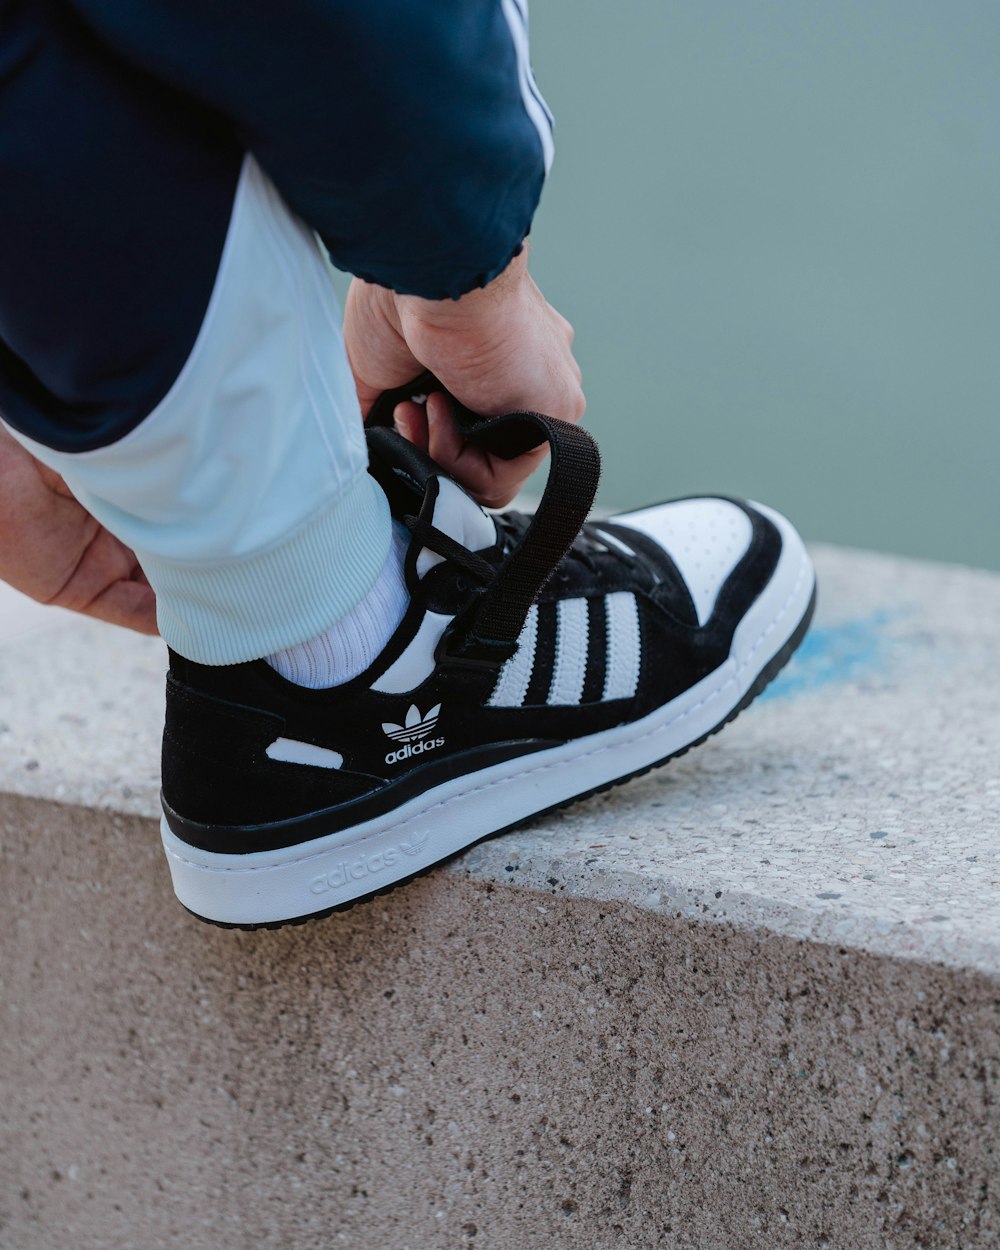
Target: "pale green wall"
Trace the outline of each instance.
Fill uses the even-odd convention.
[[[536,226],[535,271],[544,288],[576,326],[590,404],[588,419],[606,451],[605,505],[627,505],[704,489],[750,494],[788,510],[808,536],[1000,568],[1000,231],[1000,5],[967,2],[756,0],[533,0],[532,39],[536,75],[558,118],[556,164]]]

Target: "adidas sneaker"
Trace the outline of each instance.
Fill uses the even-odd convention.
[[[536,414],[517,413],[469,424],[467,434],[496,455],[514,456],[547,440],[552,450],[547,488],[535,515],[485,513],[439,466],[387,426],[397,393],[380,403],[368,431],[371,470],[412,535],[404,570],[411,598],[405,618],[379,659],[357,679],[325,691],[291,685],[264,662],[208,668],[171,654],[163,758],[163,840],[177,896],[196,915],[221,924],[251,928],[304,919],[371,895],[529,817],[642,773],[699,743],[738,714],[784,664],[804,636],[814,603],[814,574],[802,542],[787,520],[764,507],[723,498],[685,499],[586,523],[600,473],[597,447],[583,430]]]

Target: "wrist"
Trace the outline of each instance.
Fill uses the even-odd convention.
[[[524,246],[501,273],[484,287],[473,290],[457,299],[432,300],[410,295],[394,295],[395,312],[399,323],[406,321],[418,321],[432,328],[451,329],[477,323],[480,318],[494,318],[499,307],[516,298],[530,280],[527,267],[528,248],[526,240]]]

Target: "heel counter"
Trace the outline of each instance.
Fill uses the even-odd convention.
[[[306,767],[272,758],[267,749],[285,734],[285,721],[281,715],[205,694],[187,685],[172,672],[168,679],[162,759],[162,793],[168,821],[172,812],[195,826],[255,826],[281,821],[329,808],[359,797],[373,789],[373,779],[334,769]]]
[[[167,680],[166,714],[162,748],[162,792],[165,806],[189,819],[204,823],[234,822],[252,806],[257,808],[260,795],[255,794],[254,771],[267,761],[266,747],[281,734],[282,720],[276,715],[230,704],[187,687],[171,673]]]

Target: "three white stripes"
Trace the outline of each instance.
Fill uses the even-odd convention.
[[[587,599],[577,598],[558,601],[552,672],[546,701],[549,706],[574,706],[582,703],[591,648]],[[606,640],[602,701],[632,697],[637,687],[640,667],[641,649],[638,609],[634,593],[615,592],[605,596]],[[495,707],[516,707],[524,705],[539,654],[538,611],[534,605],[529,612],[519,640],[517,652],[503,667],[489,703]]]

